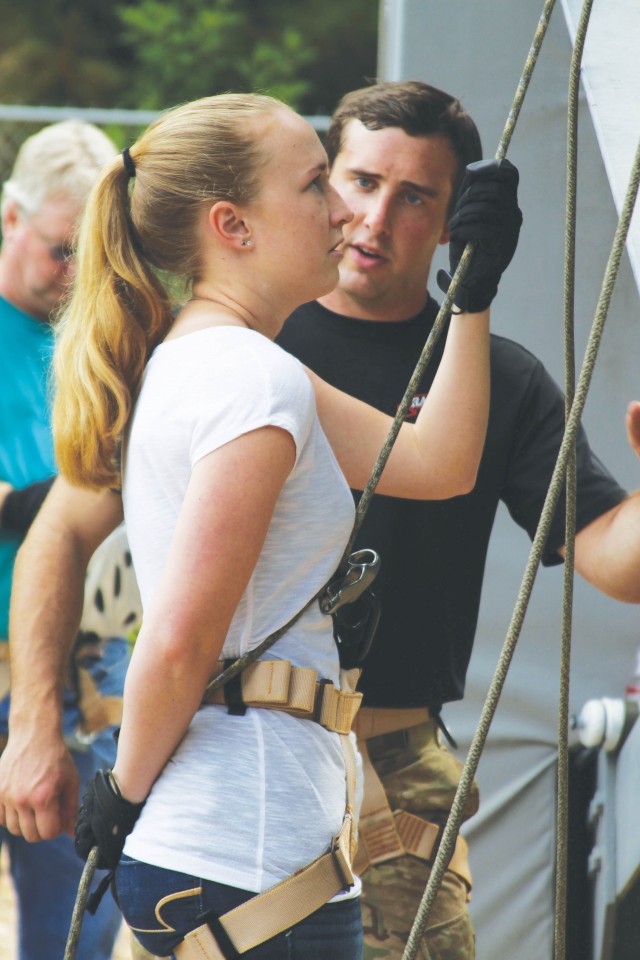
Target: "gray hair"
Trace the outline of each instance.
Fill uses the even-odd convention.
[[[82,206],[101,168],[117,154],[116,147],[106,134],[93,124],[73,119],[47,126],[24,141],[17,155],[10,178],[3,184],[2,201],[2,211],[8,200],[13,200],[27,213],[35,213],[45,200],[58,196],[68,197]]]

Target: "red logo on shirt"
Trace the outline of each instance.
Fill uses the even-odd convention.
[[[417,418],[420,411],[426,400],[427,394],[415,394],[405,417],[406,421]]]

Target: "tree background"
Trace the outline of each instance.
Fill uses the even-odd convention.
[[[315,3],[293,0],[70,0],[0,0],[0,15],[4,27],[0,39],[0,103],[12,104],[143,109],[163,109],[184,101],[229,90],[270,92],[306,115],[331,113],[342,94],[375,79],[378,8],[378,0],[323,0]]]

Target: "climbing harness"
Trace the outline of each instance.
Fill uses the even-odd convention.
[[[363,707],[353,722],[363,766],[364,789],[358,824],[358,847],[353,869],[359,876],[371,865],[375,865],[410,854],[431,864],[437,851],[442,831],[442,826],[403,810],[391,811],[385,790],[369,756],[368,741],[389,734],[404,732],[429,722],[436,724],[427,708],[396,709]],[[470,892],[472,885],[466,840],[458,835],[454,852],[447,869],[460,877]]]

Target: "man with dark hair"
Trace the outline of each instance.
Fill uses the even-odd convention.
[[[467,165],[482,158],[481,139],[475,123],[456,98],[434,87],[418,81],[406,81],[401,83],[387,82],[350,92],[343,97],[332,117],[325,144],[330,164],[333,165],[342,148],[345,129],[351,120],[356,120],[371,131],[396,127],[413,137],[442,135],[447,139],[455,155],[457,163],[448,213],[452,215],[458,191]]]
[[[374,589],[383,602],[380,626],[360,679],[365,703],[357,722],[367,773],[359,855],[364,887],[365,959],[400,958],[429,873],[439,835],[457,786],[460,764],[440,743],[439,718],[442,704],[461,698],[475,630],[487,548],[498,502],[504,499],[516,521],[533,535],[564,428],[563,396],[537,359],[513,341],[492,337],[492,415],[476,489],[467,496],[429,503],[374,497],[358,542],[378,550],[384,560]],[[453,265],[465,246],[466,224],[452,214],[458,190],[473,189],[473,178],[463,182],[466,165],[481,158],[478,130],[455,98],[423,83],[382,83],[348,95],[337,109],[328,140],[332,163],[331,180],[355,214],[346,228],[339,287],[320,301],[300,307],[287,323],[278,341],[329,381],[394,415],[439,308],[426,289],[436,246],[450,242]],[[20,689],[21,699],[50,687],[62,671],[79,615],[84,568],[92,550],[122,517],[120,498],[112,491],[78,491],[57,479],[18,556],[12,603],[12,636],[18,661],[38,664],[29,690]],[[578,441],[578,529],[575,563],[582,574],[607,594],[640,603],[640,538],[632,535],[638,524],[640,498],[627,496],[591,452],[583,432]],[[37,784],[23,757],[26,742],[23,727],[15,726],[0,768],[0,813],[7,819],[28,816],[32,824],[61,829],[75,812],[61,792],[61,762],[50,736],[45,749],[34,745],[41,772]],[[470,881],[463,840],[459,841],[424,937],[423,954],[441,960],[468,960],[474,956],[474,935],[466,910]],[[502,268],[484,262],[480,242],[470,272],[456,298],[459,306],[492,302]],[[546,564],[561,563],[564,538],[563,511],[559,508],[544,556]],[[408,419],[415,417],[429,389],[443,350],[443,337],[414,397]],[[630,439],[640,438],[640,403],[629,420]],[[474,813],[478,797],[471,796],[465,815]],[[17,782],[21,783],[20,803],[15,802]]]

